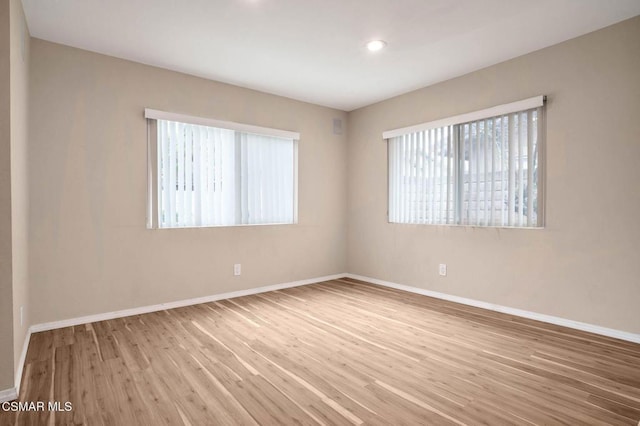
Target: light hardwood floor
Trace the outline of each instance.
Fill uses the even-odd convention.
[[[0,413],[0,424],[179,425],[234,424],[394,424],[541,424],[638,424],[640,417],[640,345],[350,280],[336,281],[33,334],[28,353],[19,401],[69,401],[74,405],[71,412]]]

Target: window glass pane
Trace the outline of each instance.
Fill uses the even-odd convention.
[[[158,168],[158,222],[160,228],[206,226],[226,226],[244,224],[262,224],[295,223],[295,141],[291,139],[245,133],[232,130],[161,120],[157,120]]]
[[[539,108],[506,115],[484,118],[480,120],[407,134],[389,139],[389,221],[396,223],[452,224],[480,226],[540,226],[538,211],[539,151],[538,146]]]

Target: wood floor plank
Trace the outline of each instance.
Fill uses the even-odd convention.
[[[390,289],[355,280],[339,280],[37,333],[32,336],[23,373],[20,401],[69,401],[74,405],[71,412],[0,412],[0,425],[122,425],[293,424],[316,425],[350,424],[357,425],[419,424],[450,425],[501,424],[528,425],[577,424],[638,425],[640,418],[640,345],[570,329]]]

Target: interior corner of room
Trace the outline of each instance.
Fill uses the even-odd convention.
[[[14,400],[19,394],[31,333],[293,288],[333,280],[374,283],[399,298],[399,290],[616,338],[640,344],[640,245],[639,209],[640,155],[640,16],[636,16],[605,28],[408,92],[351,109],[325,106],[76,48],[30,36],[21,0],[0,0],[0,401]],[[389,220],[389,147],[383,133],[544,95],[545,120],[540,212],[541,221],[523,227],[398,223]],[[148,225],[148,126],[145,107],[156,111],[152,119],[177,119],[162,111],[254,126],[243,130],[278,129],[295,141],[295,214],[286,225],[242,226],[194,226],[168,230]]]

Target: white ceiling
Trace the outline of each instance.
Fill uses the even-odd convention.
[[[640,0],[22,0],[32,36],[88,50],[348,111],[403,93],[476,70],[581,35],[640,14]],[[378,38],[386,40],[388,47],[379,53],[369,53],[364,46],[367,41]]]

